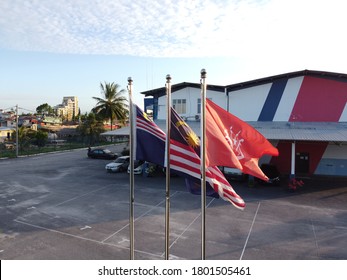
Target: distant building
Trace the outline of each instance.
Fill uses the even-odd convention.
[[[0,143],[4,143],[5,141],[10,140],[13,138],[13,134],[15,133],[15,129],[8,127],[0,127]]]
[[[16,121],[15,112],[13,111],[4,112],[4,110],[0,109],[0,127],[15,127],[16,125]]]
[[[60,117],[46,116],[42,119],[41,126],[46,125],[61,125],[62,123],[62,119]]]
[[[25,126],[23,127],[30,128],[32,130],[33,130],[37,131],[38,127],[38,121],[36,117],[37,116],[19,116],[18,121],[18,126],[20,127]]]
[[[54,107],[54,111],[55,110],[57,115],[65,119],[65,120],[69,121],[73,120],[73,118],[77,116],[79,112],[78,102],[78,98],[73,96],[69,96],[67,97],[63,97],[63,99],[62,104],[58,104],[58,105]]]

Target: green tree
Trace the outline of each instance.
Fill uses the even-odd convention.
[[[20,126],[18,130],[18,142],[20,151],[22,152],[24,149],[25,148],[29,147],[31,138],[30,137],[30,129],[23,126]]]
[[[92,111],[97,114],[101,116],[105,120],[111,120],[111,131],[112,129],[112,124],[115,119],[124,124],[126,122],[128,115],[128,109],[127,98],[124,96],[125,90],[123,89],[120,90],[120,85],[113,83],[106,83],[104,84],[100,83],[102,98],[96,97],[92,98],[98,101],[96,105]]]
[[[46,143],[48,138],[48,133],[44,131],[40,130],[37,130],[39,131],[35,131],[37,132],[33,134],[34,142],[38,147],[42,147],[45,146]]]
[[[88,118],[88,113],[87,112],[83,114],[80,114],[80,121],[83,122],[87,120]]]
[[[41,105],[36,108],[36,112],[39,114],[45,114],[43,113],[49,114],[49,115],[54,113],[54,109],[49,105],[46,103],[45,103]]]
[[[42,147],[46,144],[48,137],[48,133],[42,130],[35,131],[29,128],[22,126],[21,126],[18,131],[18,138],[19,148],[21,152],[25,151],[23,150],[29,148],[30,144],[33,144],[39,146],[37,147]]]
[[[80,133],[83,138],[87,138],[88,140],[88,144],[91,145],[95,144],[95,142],[99,140],[100,134],[105,131],[102,121],[97,119],[96,115],[95,114],[91,112],[86,118],[86,120],[77,127],[77,129]]]

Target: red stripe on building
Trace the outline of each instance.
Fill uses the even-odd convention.
[[[343,112],[347,99],[347,83],[328,79],[305,76],[304,78],[292,111],[289,121],[296,122],[338,122]],[[296,153],[305,152],[309,153],[310,157],[309,168],[309,174],[313,174],[317,167],[328,145],[328,142],[317,142],[313,143],[305,142],[298,142],[296,145]],[[284,162],[284,159],[290,157],[291,148],[289,143],[283,143],[279,142],[278,147],[281,156],[277,159],[273,157],[272,162],[277,162],[277,166],[284,171],[290,171],[290,162]]]
[[[347,83],[326,79],[311,77],[304,77],[304,78],[291,114],[289,121],[296,122],[338,122],[344,109],[347,99]]]

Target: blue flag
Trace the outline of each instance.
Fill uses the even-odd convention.
[[[134,105],[136,110],[136,141],[135,158],[138,160],[142,160],[157,164],[157,165],[164,166],[165,156],[165,148],[166,134],[151,120],[149,118],[140,108]]]

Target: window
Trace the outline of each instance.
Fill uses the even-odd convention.
[[[197,114],[201,114],[201,98],[198,98],[197,101]],[[208,98],[208,99],[212,101],[212,98]]]
[[[173,104],[173,108],[175,109],[178,114],[186,114],[186,99],[173,99],[172,104]]]

